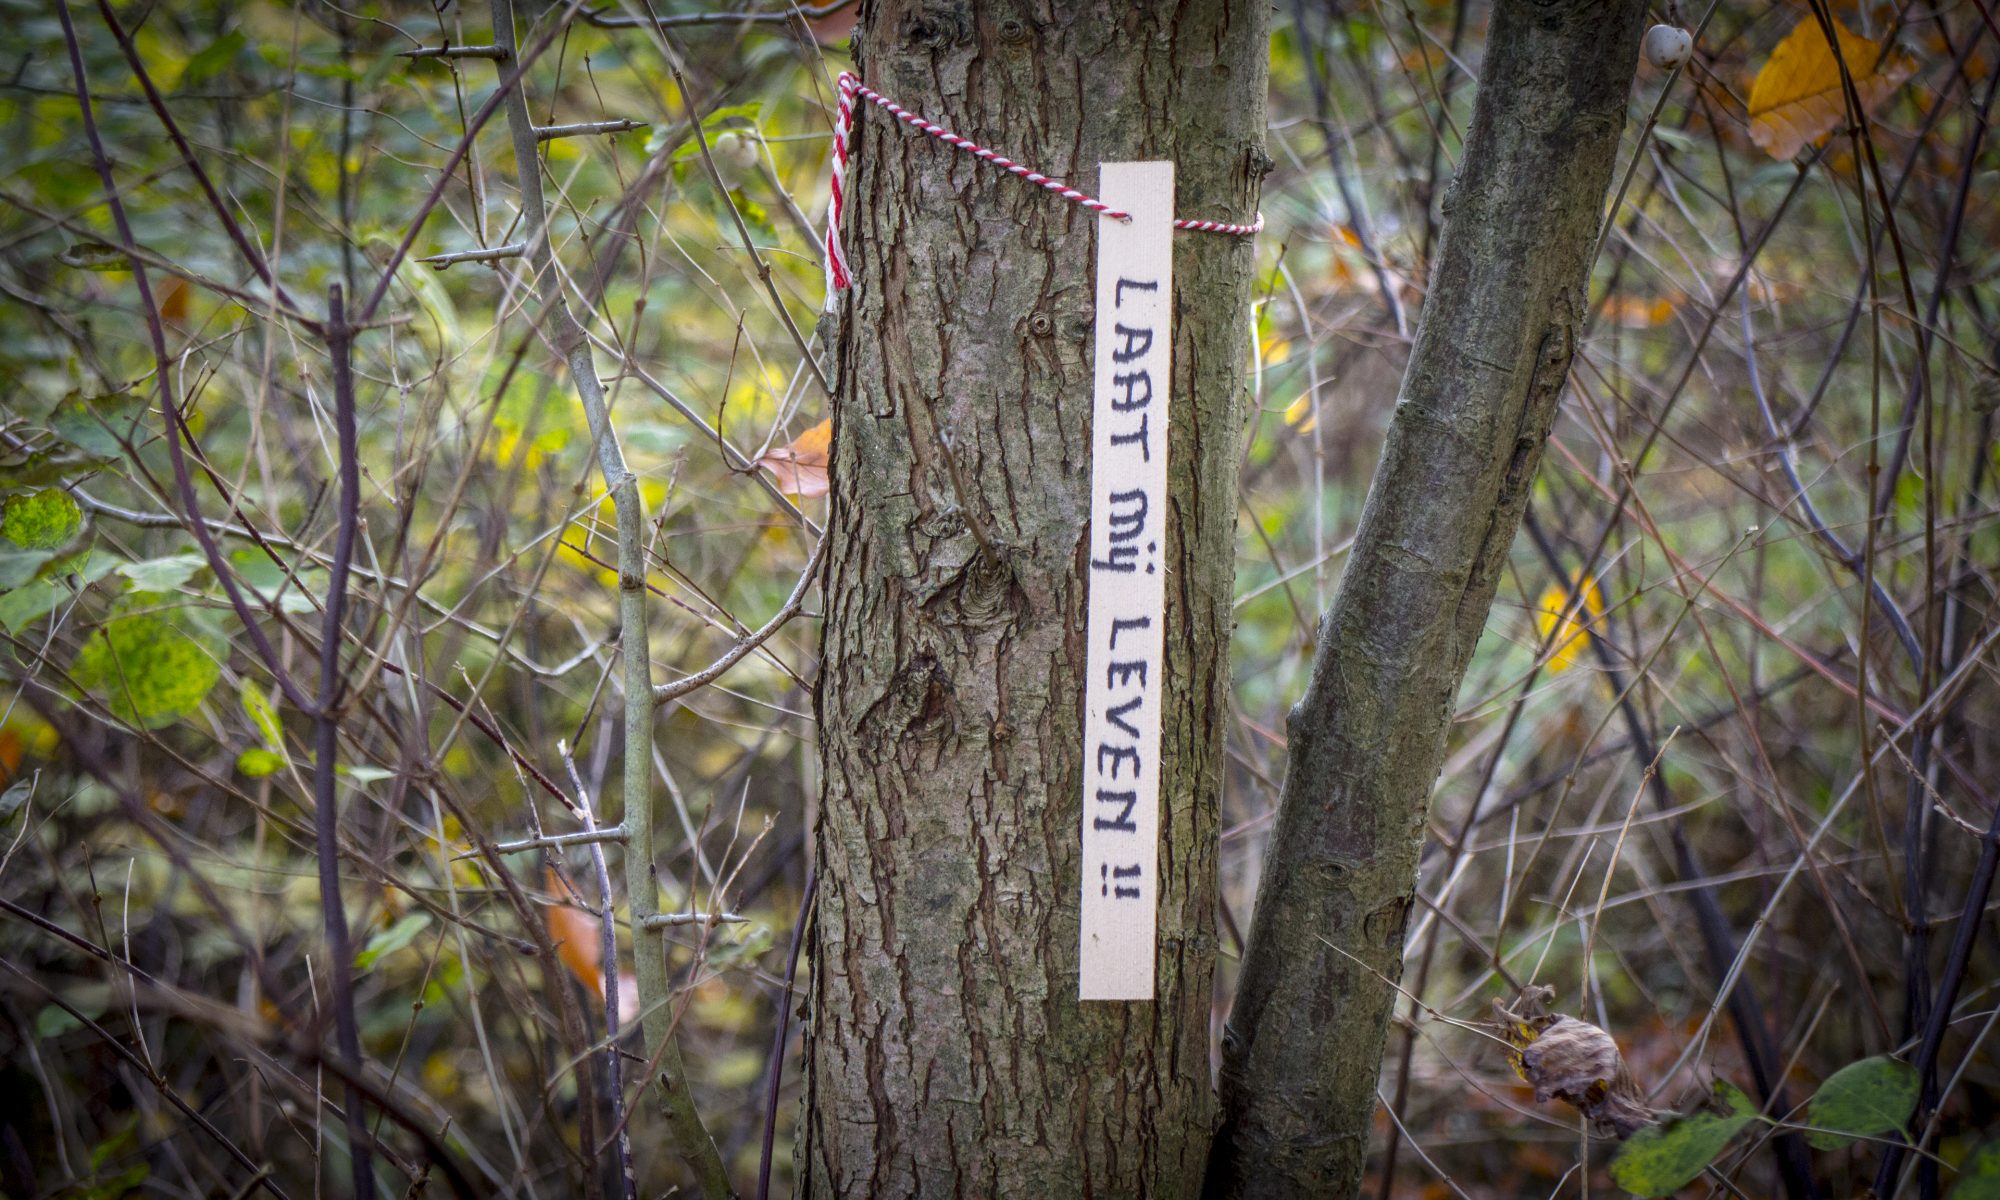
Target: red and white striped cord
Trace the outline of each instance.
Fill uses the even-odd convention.
[[[1001,168],[1082,207],[1118,220],[1130,220],[1128,215],[1058,180],[1020,164],[907,110],[865,85],[852,72],[842,72],[837,79],[839,90],[831,165],[831,200],[825,244],[829,294],[850,287],[851,277],[839,235],[844,203],[845,179],[857,97],[870,101],[903,122],[951,146]],[[1180,218],[1173,222],[1175,229],[1247,236],[1261,232],[1265,223],[1260,212],[1252,225]]]

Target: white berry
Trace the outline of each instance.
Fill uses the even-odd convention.
[[[756,165],[759,155],[758,148],[751,138],[738,131],[730,130],[722,133],[715,138],[711,147],[712,158],[726,185],[736,187]]]
[[[1671,70],[1679,67],[1689,60],[1692,49],[1692,38],[1688,31],[1671,25],[1657,23],[1647,31],[1643,44],[1644,56],[1651,65],[1662,70]]]

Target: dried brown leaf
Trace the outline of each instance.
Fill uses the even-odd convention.
[[[1615,1040],[1601,1028],[1570,1016],[1548,1013],[1545,1007],[1554,994],[1552,987],[1525,988],[1512,1009],[1494,1000],[1495,1016],[1504,1037],[1516,1050],[1508,1059],[1522,1079],[1532,1085],[1536,1101],[1562,1100],[1584,1113],[1598,1133],[1624,1138],[1654,1122],[1654,1113],[1645,1105]]]

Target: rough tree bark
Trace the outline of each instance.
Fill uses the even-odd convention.
[[[810,1195],[1189,1195],[1198,1188],[1214,1118],[1208,1046],[1214,952],[1214,878],[1237,481],[1253,251],[1247,239],[1192,233],[1177,238],[1172,451],[1157,1003],[1078,1003],[1076,939],[1090,431],[1093,216],[866,109],[856,119],[845,238],[857,285],[841,306],[823,670],[817,696],[825,786],[817,838],[822,890],[814,932],[801,1171]],[[864,5],[856,45],[863,80],[910,109],[1089,191],[1100,161],[1175,159],[1180,213],[1248,220],[1265,164],[1266,5],[1255,0],[1152,0],[1115,6],[1042,0],[879,0]]]
[[[1221,1098],[1224,1120],[1211,1165],[1211,1192],[1231,1196],[1356,1195],[1365,1161],[1392,991],[1382,980],[1398,980],[1430,790],[1441,766],[1448,718],[1518,527],[1583,319],[1588,270],[1634,74],[1643,0],[1499,0],[1495,7],[1462,167],[1446,196],[1443,240],[1385,447],[1333,608],[1324,619],[1308,692],[1289,717],[1289,763],[1237,998],[1224,1032]]]

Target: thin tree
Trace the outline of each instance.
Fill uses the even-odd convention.
[[[1443,202],[1444,233],[1397,406],[1337,596],[1323,619],[1308,692],[1289,718],[1288,766],[1239,988],[1223,1037],[1222,1124],[1211,1167],[1211,1192],[1231,1196],[1356,1195],[1365,1163],[1386,1030],[1399,974],[1431,789],[1441,767],[1449,716],[1519,526],[1583,323],[1588,274],[1633,78],[1644,5],[1637,0],[1547,5],[1503,0],[1494,9],[1465,156]]]

